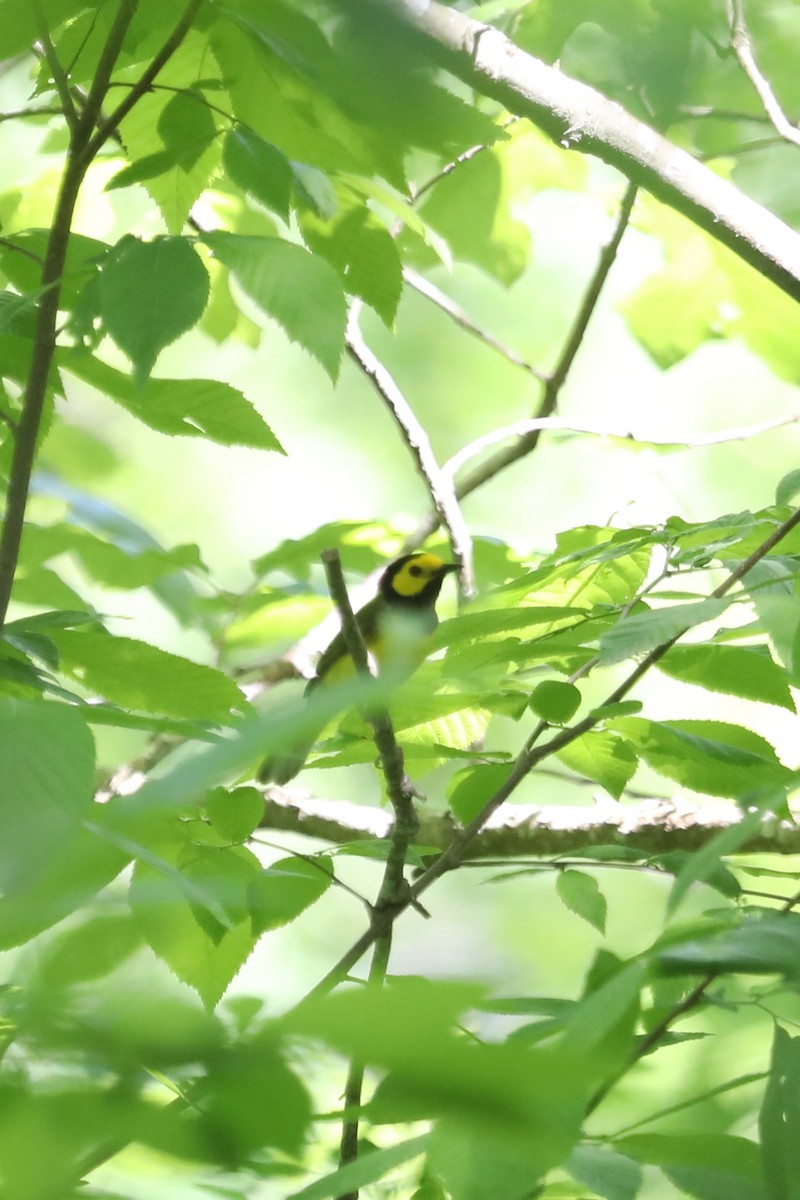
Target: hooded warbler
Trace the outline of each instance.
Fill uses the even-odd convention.
[[[354,614],[368,651],[380,671],[389,673],[398,680],[408,677],[426,657],[430,638],[438,623],[435,605],[446,575],[460,569],[458,564],[443,561],[435,555],[425,552],[416,552],[402,556],[391,563],[381,575],[377,595]],[[344,681],[354,670],[343,633],[339,631],[319,658],[316,673],[304,689],[307,696],[320,685]],[[300,771],[313,745],[313,741],[272,756],[263,762],[257,774],[260,782],[286,783]]]

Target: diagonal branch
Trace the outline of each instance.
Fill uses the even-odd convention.
[[[460,501],[508,467],[534,451],[544,427],[533,423],[548,420],[555,407],[580,343],[577,332],[585,333],[619,249],[621,241],[630,219],[633,201],[631,192],[635,189],[628,187],[611,238],[603,248],[580,304],[560,357],[551,376],[537,414],[530,426],[520,431],[514,443],[495,453],[454,488],[456,502]],[[289,652],[290,662],[305,662],[309,656],[321,651],[330,632],[323,622]],[[443,523],[435,501],[434,509],[420,524],[405,544],[406,551],[416,548]],[[443,478],[446,496],[452,488],[453,467],[441,469],[436,465],[436,479]],[[365,346],[365,359],[379,371],[386,370]],[[408,411],[404,399],[387,371],[385,375]],[[397,412],[388,397],[384,395],[394,416]],[[279,679],[292,677],[291,670],[287,673],[279,673]],[[284,654],[281,665],[288,659]],[[378,387],[377,378],[372,381]]]
[[[727,0],[727,11],[730,28],[731,45],[739,63],[758,96],[768,118],[781,138],[800,147],[800,130],[789,121],[782,109],[768,81],[759,68],[755,58],[750,35],[745,18],[743,0]]]
[[[474,20],[459,11],[431,0],[423,5],[416,0],[371,0],[372,5],[420,35],[430,54],[468,85],[502,103],[509,111],[530,119],[559,144],[602,159],[697,224],[796,300],[800,298],[800,236],[769,211],[601,93],[522,51],[497,29]]]
[[[603,720],[603,709],[620,702],[681,637],[681,632],[650,651],[601,704],[580,721],[564,729],[542,745],[535,745],[530,737],[512,765],[505,781],[470,822],[455,834],[447,848],[415,882],[401,908],[376,914],[376,919],[311,991],[308,998],[326,994],[332,990],[379,937],[384,936],[398,916],[442,876],[462,863],[471,845],[503,803],[507,801],[521,783],[539,763],[567,746],[591,730]],[[800,507],[783,522],[709,595],[713,598],[722,597],[795,528],[800,525]]]
[[[459,305],[426,278],[407,266],[403,271],[403,280],[411,287],[443,311],[460,327],[497,352],[511,363],[527,372],[540,383],[548,381],[545,373],[536,368],[510,347],[477,325]]]
[[[33,0],[33,8],[39,33],[39,45],[51,74],[61,105],[60,109],[70,129],[74,130],[78,121],[78,115],[74,106],[66,73],[58,57],[41,4],[41,0]]]
[[[560,395],[597,305],[608,276],[616,259],[620,244],[630,221],[637,190],[636,185],[630,184],[625,192],[611,237],[601,252],[554,370],[548,377],[544,393],[535,420],[549,418],[556,408]],[[513,444],[500,450],[471,472],[455,489],[456,498],[460,501],[514,463],[530,454],[537,447],[542,430],[537,427],[520,434]],[[438,514],[434,512],[421,523],[409,541],[408,546],[416,546],[433,532],[439,524]]]
[[[86,148],[86,152],[90,159],[96,155],[105,143],[114,133],[121,122],[148,91],[160,72],[178,48],[188,33],[196,16],[205,0],[190,0],[173,30],[138,80],[120,103],[105,120],[99,121],[97,129]],[[98,104],[93,97],[94,83],[88,97],[84,113],[90,111],[92,125],[98,120],[102,101]]]
[[[371,727],[394,816],[383,877],[373,912],[377,916],[403,906],[408,894],[405,872],[408,851],[419,826],[414,804],[414,793],[405,775],[403,753],[397,742],[389,713],[384,708],[364,714]],[[368,651],[348,596],[338,551],[326,550],[322,555],[329,591],[340,616],[347,649],[358,673],[369,676]],[[345,1090],[345,1111],[340,1146],[340,1166],[358,1158],[358,1110],[360,1106],[364,1072],[363,1065],[354,1060],[350,1065]],[[385,979],[390,955],[393,926],[391,921],[376,939],[368,980],[369,987],[381,987]],[[358,1192],[351,1192],[339,1200],[356,1200]]]
[[[455,556],[461,562],[460,585],[462,595],[471,595],[473,591],[472,547],[470,535],[460,510],[451,479],[441,469],[435,457],[426,431],[414,413],[394,379],[386,368],[367,346],[358,324],[359,305],[355,302],[351,308],[346,335],[346,344],[349,354],[370,380],[387,406],[416,462],[419,471],[427,486],[437,517],[436,524],[442,523],[447,530]]]

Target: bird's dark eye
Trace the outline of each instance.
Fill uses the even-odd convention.
[[[417,577],[423,574],[422,568],[418,565],[411,565],[408,569],[410,575]]]

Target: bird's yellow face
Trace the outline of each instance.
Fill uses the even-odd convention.
[[[389,582],[391,589],[396,595],[406,598],[420,596],[435,581],[440,583],[446,573],[452,570],[458,570],[457,565],[446,563],[435,555],[428,553],[419,553],[410,556],[401,563],[391,576]]]

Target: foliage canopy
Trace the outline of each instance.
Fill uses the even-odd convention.
[[[0,1198],[125,1200],[158,1195],[217,1198],[399,1196],[422,1200],[796,1199],[799,1184],[800,974],[795,690],[800,684],[800,476],[792,464],[800,340],[798,11],[790,1],[498,0],[468,12],[399,0],[192,0],[184,7],[148,0],[0,0],[0,285],[0,474],[6,505],[0,545],[0,1047]],[[424,544],[463,563],[458,598],[438,628],[432,658],[401,687],[367,677],[286,700],[339,620],[352,623],[341,567],[354,590],[406,547]],[[214,563],[202,535],[204,504],[233,519],[221,473],[253,462],[277,480],[248,564]],[[313,789],[348,801],[258,790],[252,776],[261,757],[316,734]],[[172,512],[184,503],[183,443],[194,443],[190,543],[171,544]],[[347,476],[364,472],[386,487],[380,509],[353,517]],[[687,480],[707,472],[706,490],[674,511]],[[626,511],[616,501],[638,487],[647,493]]]

